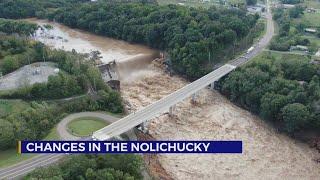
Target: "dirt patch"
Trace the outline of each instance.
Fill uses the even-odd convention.
[[[0,90],[9,90],[18,88],[23,87],[37,83],[40,83],[47,82],[50,75],[53,75],[58,74],[54,72],[55,68],[55,64],[50,62],[37,62],[39,63],[35,63],[28,65],[24,66],[21,68],[15,71],[0,78]]]
[[[190,104],[190,97],[177,105],[174,117],[170,117],[166,114],[152,120],[149,125],[149,131],[151,136],[156,139],[163,140],[243,140],[244,145],[243,150],[243,154],[229,154],[225,155],[221,154],[212,155],[184,154],[166,154],[158,155],[157,157],[161,166],[173,179],[255,179],[259,177],[270,179],[312,179],[317,179],[320,175],[320,165],[313,161],[320,156],[315,149],[311,149],[308,145],[300,143],[284,135],[278,133],[257,117],[246,111],[234,105],[219,93],[205,89],[198,93],[197,104]],[[131,110],[137,110],[163,97],[187,84],[185,80],[175,76],[171,77],[159,70],[146,78],[122,85],[122,94],[124,98],[128,103]],[[153,173],[158,174],[157,167]]]
[[[154,179],[160,179],[173,180],[171,176],[167,173],[165,169],[164,169],[159,161],[158,156],[157,154],[144,154],[143,157],[144,162],[147,167],[149,174],[152,174]],[[137,135],[139,140],[155,140],[154,138],[149,135],[141,133],[138,133]]]

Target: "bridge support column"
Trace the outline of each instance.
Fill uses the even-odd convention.
[[[196,104],[196,102],[197,94],[195,93],[191,95],[193,96],[192,97],[191,102],[192,104]]]
[[[174,111],[176,107],[175,105],[174,105],[170,107],[169,110],[169,116],[173,116],[174,112]]]
[[[214,90],[214,86],[215,82],[212,82],[210,85],[210,90]]]
[[[147,122],[144,122],[139,125],[141,127],[137,128],[139,129],[144,133],[146,133],[148,129],[147,128]]]

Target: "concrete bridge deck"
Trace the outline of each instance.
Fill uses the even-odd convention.
[[[218,80],[222,77],[229,73],[237,67],[229,64],[223,66],[210,73],[195,81],[165,97],[150,105],[115,122],[93,133],[93,139],[98,140],[107,140],[113,137],[119,136],[121,134],[126,132],[132,128],[137,126],[144,122],[153,118],[165,112],[168,112],[169,108],[182,101],[188,97],[209,85]]]

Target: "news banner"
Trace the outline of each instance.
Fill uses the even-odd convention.
[[[242,153],[242,141],[19,141],[17,149],[19,153],[86,153],[97,153],[95,154],[104,153]]]

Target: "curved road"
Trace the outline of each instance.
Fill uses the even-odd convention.
[[[51,164],[55,163],[63,157],[66,155],[64,154],[41,154],[21,162],[12,166],[6,168],[0,169],[0,179],[17,179],[28,173],[32,171],[36,168],[47,166]],[[93,117],[101,119],[109,123],[113,123],[119,119],[115,117],[101,112],[80,112],[82,113],[77,113],[69,115],[60,121],[58,125],[57,126],[57,131],[60,137],[64,140],[77,140],[81,139],[81,138],[71,135],[67,130],[67,124],[73,120],[74,119],[84,117]],[[137,138],[133,131],[131,131],[127,133],[127,134],[131,141],[132,140],[136,140]],[[90,139],[85,139],[88,140]]]
[[[12,166],[6,168],[0,169],[0,179],[16,179],[30,172],[36,168],[40,167],[47,166],[56,162],[64,156],[64,154],[41,154]],[[245,63],[261,52],[262,52],[265,46],[269,43],[271,39],[274,34],[274,25],[272,19],[272,17],[269,6],[268,7],[266,16],[267,20],[267,31],[263,38],[256,44],[254,50],[248,54],[236,59],[232,60],[229,64],[237,66]],[[65,118],[58,124],[57,128],[60,135],[66,140],[76,140],[77,138],[69,134],[66,130],[66,126],[72,119],[82,117],[95,117],[100,118],[108,122],[114,122],[119,119],[103,113],[93,112],[83,112],[81,113],[71,114]],[[134,133],[128,134],[130,138],[136,139]],[[269,0],[268,3],[269,5]]]
[[[80,138],[71,134],[67,131],[67,124],[71,122],[72,120],[85,117],[91,117],[98,118],[103,120],[109,124],[114,122],[118,120],[119,118],[103,113],[95,112],[80,112],[82,113],[77,113],[69,115],[62,120],[61,120],[57,126],[57,131],[60,136],[62,140],[79,140]]]

